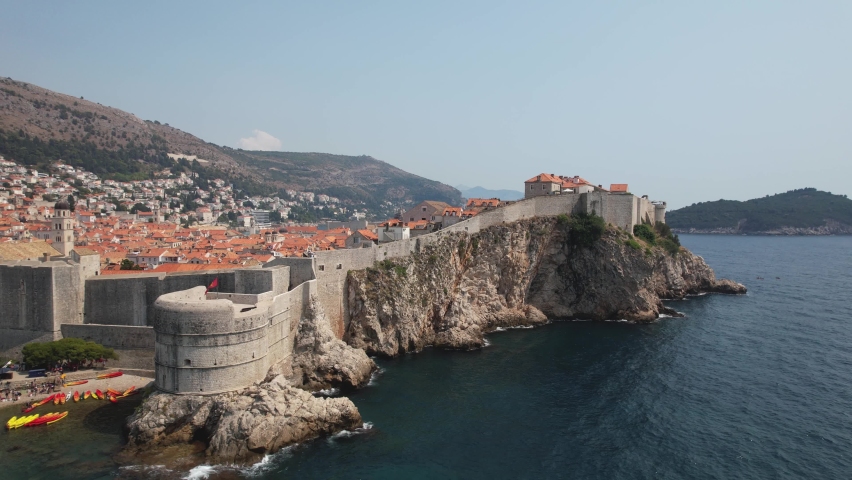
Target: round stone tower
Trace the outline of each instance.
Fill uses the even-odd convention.
[[[666,202],[659,201],[661,202],[654,202],[655,210],[655,223],[665,223],[665,218],[667,205]]]
[[[267,370],[269,309],[262,306],[237,304],[225,299],[207,300],[204,286],[162,295],[155,301],[155,384],[158,389],[170,393],[204,395],[239,390],[263,379]]]

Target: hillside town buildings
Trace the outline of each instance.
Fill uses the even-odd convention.
[[[310,202],[326,207],[340,202],[336,198],[310,192],[286,191],[288,199],[259,197],[237,199],[231,186],[219,179],[206,182],[206,189],[200,188],[192,174],[165,175],[148,180],[124,182],[103,179],[60,162],[53,163],[51,173],[36,171],[0,157],[0,246],[7,243],[32,244],[32,256],[69,256],[75,251],[100,256],[99,274],[130,274],[142,272],[174,272],[246,267],[264,264],[281,257],[309,257],[321,251],[361,248],[418,237],[443,229],[509,203],[496,199],[468,199],[464,206],[454,206],[438,201],[424,201],[384,221],[370,224],[362,212],[355,212],[348,221],[328,221],[318,224],[297,224],[287,218],[291,208]],[[602,192],[608,194],[629,194],[627,184],[611,184],[609,190],[579,177],[543,173],[525,181],[525,197]],[[0,260],[19,259],[20,254],[4,254],[0,247]],[[76,205],[68,204],[69,195]]]

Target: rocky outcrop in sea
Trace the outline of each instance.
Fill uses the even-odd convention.
[[[541,324],[551,319],[623,319],[640,322],[654,321],[662,313],[674,313],[663,305],[662,299],[673,299],[704,292],[745,293],[745,286],[726,280],[717,280],[713,271],[701,258],[682,248],[673,255],[658,247],[638,243],[621,230],[611,227],[590,247],[573,246],[568,239],[569,227],[552,218],[537,218],[492,227],[472,235],[461,233],[446,234],[442,241],[426,246],[418,255],[382,262],[374,268],[349,272],[348,300],[350,319],[344,339],[351,345],[373,354],[393,356],[430,346],[463,349],[480,348],[484,342],[484,334],[497,328]]]
[[[170,447],[194,444],[199,447],[195,452],[199,458],[215,458],[217,462],[232,462],[245,461],[290,445],[323,435],[360,427],[363,423],[356,407],[348,398],[319,398],[306,391],[290,386],[283,376],[279,375],[271,381],[237,392],[213,396],[179,395],[157,392],[146,399],[140,408],[128,421],[128,444],[123,455],[130,455],[136,461],[151,458]]]
[[[128,444],[124,454],[137,460],[156,455],[173,447],[194,445],[191,458],[214,458],[219,462],[239,462],[317,437],[363,426],[361,416],[353,403],[347,398],[324,398],[314,396],[311,391],[329,388],[357,388],[367,384],[376,366],[363,350],[353,348],[334,336],[316,297],[312,296],[300,321],[292,359],[272,367],[264,381],[244,390],[215,396],[179,395],[157,392],[146,399],[139,410],[127,420]],[[178,455],[181,461],[192,462],[186,455]]]

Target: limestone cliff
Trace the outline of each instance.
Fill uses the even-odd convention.
[[[291,370],[284,369],[292,385],[309,390],[315,390],[333,387],[349,387],[360,388],[367,384],[376,365],[361,349],[353,348],[334,336],[328,319],[320,308],[317,296],[312,296],[306,308],[304,319],[300,322],[294,348]],[[270,370],[275,371],[276,366]]]
[[[574,246],[569,239],[570,226],[553,218],[537,218],[491,227],[475,234],[447,233],[439,242],[426,246],[418,255],[379,263],[375,268],[349,272],[348,300],[350,319],[344,339],[351,345],[373,354],[392,356],[429,346],[468,349],[481,347],[484,333],[500,327],[545,323],[548,318],[625,319],[643,322],[652,321],[666,310],[661,300],[703,292],[744,293],[746,288],[729,280],[717,281],[712,270],[702,259],[683,249],[673,256],[662,249],[631,240],[627,234],[611,227],[590,247]]]

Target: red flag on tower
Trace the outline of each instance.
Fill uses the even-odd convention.
[[[206,291],[206,293],[210,291],[212,289],[218,287],[218,277],[216,277],[213,281],[208,287]]]

